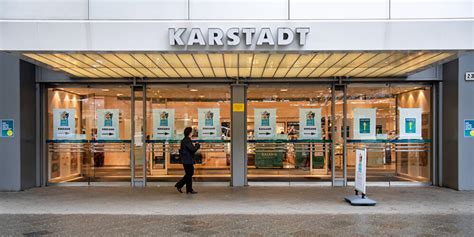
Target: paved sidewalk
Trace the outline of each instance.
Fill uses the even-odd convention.
[[[125,187],[53,187],[34,189],[17,193],[0,193],[0,236],[194,236],[472,236],[474,232],[474,192],[460,192],[448,189],[431,187],[395,188],[369,188],[370,197],[380,202],[374,207],[352,207],[343,201],[343,197],[352,193],[352,188],[306,187],[253,187],[241,188],[219,187],[198,187],[199,194],[195,195],[180,194],[172,187],[129,188]]]
[[[255,215],[270,214],[366,214],[474,214],[474,192],[461,192],[443,188],[427,187],[368,188],[369,196],[379,203],[374,207],[352,207],[343,200],[345,196],[353,194],[352,188],[310,187],[248,187],[242,188],[220,187],[197,187],[199,194],[195,195],[180,194],[173,187],[155,187],[139,188],[117,187],[55,187],[39,188],[16,193],[0,193],[0,214],[121,214],[144,215],[199,215],[230,214]]]

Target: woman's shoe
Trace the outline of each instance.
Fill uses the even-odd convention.
[[[182,188],[179,188],[176,184],[175,187],[176,188],[178,192],[183,193],[181,189]]]
[[[188,192],[185,193],[189,194],[197,194],[197,192],[195,191],[192,191]]]

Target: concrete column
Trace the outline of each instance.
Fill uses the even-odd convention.
[[[234,187],[245,186],[248,184],[247,179],[247,106],[246,93],[247,89],[246,85],[236,84],[231,85],[231,181],[230,185]]]
[[[459,190],[474,190],[474,174],[472,170],[474,167],[474,160],[471,155],[474,154],[474,138],[468,138],[464,137],[464,119],[474,119],[474,81],[465,81],[465,72],[474,72],[474,54],[470,53],[443,65],[443,97],[442,101],[443,107],[443,112],[442,131],[443,137],[442,150],[443,154],[442,163],[442,185]]]
[[[36,66],[27,62],[20,60],[17,56],[7,53],[0,52],[0,119],[14,119],[14,138],[0,138],[0,191],[18,191],[33,187],[36,185],[36,129],[36,95],[35,72]]]

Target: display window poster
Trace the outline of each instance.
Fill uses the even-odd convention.
[[[220,139],[221,135],[220,114],[220,109],[218,108],[199,108],[198,111],[198,133],[199,139]]]
[[[321,139],[321,109],[319,108],[314,108],[310,109],[299,109],[299,139]]]
[[[421,122],[422,114],[422,108],[399,108],[399,139],[422,139],[422,126]]]
[[[353,114],[354,120],[353,118],[354,139],[376,139],[376,109],[374,108],[354,108],[353,110]]]
[[[0,120],[1,135],[0,137],[5,138],[13,138],[15,133],[14,130],[14,120],[12,119],[4,119]]]
[[[76,109],[65,109],[55,108],[57,109],[53,109],[53,131],[54,129],[53,135],[54,139],[72,139],[76,137],[75,130],[76,127],[75,120]]]
[[[120,138],[119,121],[119,115],[120,111],[117,109],[98,109],[97,112],[98,120],[97,118],[98,138],[100,140],[117,140]]]
[[[474,120],[470,119],[466,119],[465,121],[464,119],[464,137],[469,138],[470,138],[474,137]]]
[[[153,138],[156,139],[171,139],[174,137],[175,109],[154,109],[152,110],[153,118]]]
[[[361,192],[366,195],[366,165],[367,153],[366,149],[356,149],[356,163],[355,184],[355,189],[360,192]]]
[[[255,139],[275,139],[276,137],[276,109],[271,108],[273,109],[256,109],[254,110],[254,114],[255,122],[254,120],[255,135]]]

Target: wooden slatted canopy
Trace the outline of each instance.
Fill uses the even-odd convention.
[[[413,52],[400,52],[342,52],[292,53],[24,53],[23,55],[49,67],[55,70],[63,71],[74,77],[87,78],[113,78],[130,77],[153,78],[231,78],[235,77],[250,78],[319,78],[342,77],[365,78],[388,77],[403,77],[432,65],[446,60],[455,56],[457,52],[427,52],[423,51]]]

